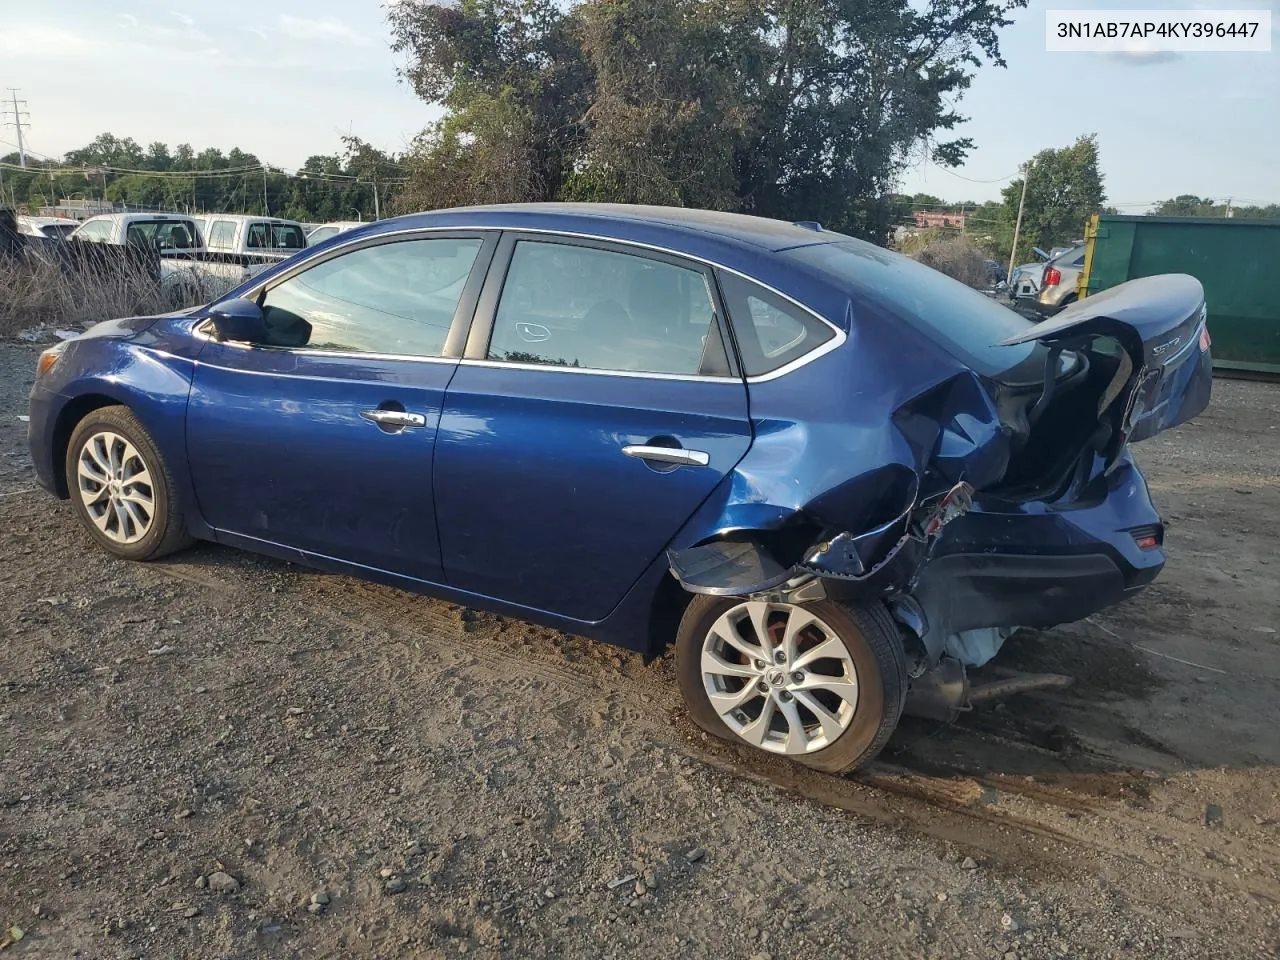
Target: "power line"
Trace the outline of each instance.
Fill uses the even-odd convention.
[[[930,165],[952,176],[965,181],[977,184],[990,184],[1006,182],[1019,175],[1020,171],[1014,173],[1003,177],[989,180],[969,178],[955,172],[949,168],[930,160]]]

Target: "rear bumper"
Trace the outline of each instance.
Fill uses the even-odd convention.
[[[1043,300],[1038,295],[1034,301],[1034,308],[1041,316],[1048,317],[1052,317],[1064,310],[1070,303],[1063,303],[1062,299],[1066,296],[1065,292],[1060,294],[1055,300]]]
[[[1152,531],[1163,544],[1163,525],[1149,497],[1145,480],[1128,456],[1106,482],[1105,497],[1089,503],[976,505],[974,510],[949,525],[932,558],[921,571],[914,594],[927,618],[926,646],[939,650],[947,634],[975,628],[1018,626],[1046,627],[1082,619],[1134,594],[1157,578],[1165,563],[1163,547],[1143,549],[1136,542],[1134,530]]]

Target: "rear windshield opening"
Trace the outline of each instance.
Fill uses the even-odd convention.
[[[155,221],[136,221],[129,223],[126,229],[125,243],[129,245],[144,246],[162,250],[195,248],[201,246],[196,230],[192,221],[159,220]]]
[[[247,247],[251,249],[283,249],[296,250],[305,248],[307,244],[305,236],[299,226],[291,224],[255,223],[250,225],[247,237]]]
[[[1033,322],[964,284],[907,257],[861,241],[851,239],[829,243],[808,245],[787,251],[787,255],[819,269],[840,282],[856,300],[866,298],[929,337],[981,375],[994,376],[1010,369],[1027,359],[1035,348],[1035,342],[1013,346],[998,346],[1002,340],[1025,331]]]

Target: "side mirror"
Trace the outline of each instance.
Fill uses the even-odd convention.
[[[209,312],[218,340],[254,343],[262,343],[267,341],[267,330],[262,308],[254,301],[243,298],[238,298],[215,304]]]

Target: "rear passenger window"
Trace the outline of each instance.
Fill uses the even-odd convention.
[[[756,376],[769,373],[805,355],[833,338],[836,334],[832,328],[788,300],[736,274],[721,272],[719,279],[741,353],[746,376]]]
[[[458,303],[481,245],[481,240],[435,238],[401,241],[362,248],[320,263],[267,290],[261,302],[271,345],[348,352],[420,357],[440,357]]]
[[[235,240],[236,224],[231,221],[214,221],[209,230],[208,247],[229,248],[234,246]]]
[[[706,275],[700,270],[643,257],[584,246],[538,241],[521,241],[516,244],[496,314],[488,357],[493,360],[624,372],[724,376],[730,372]]]

